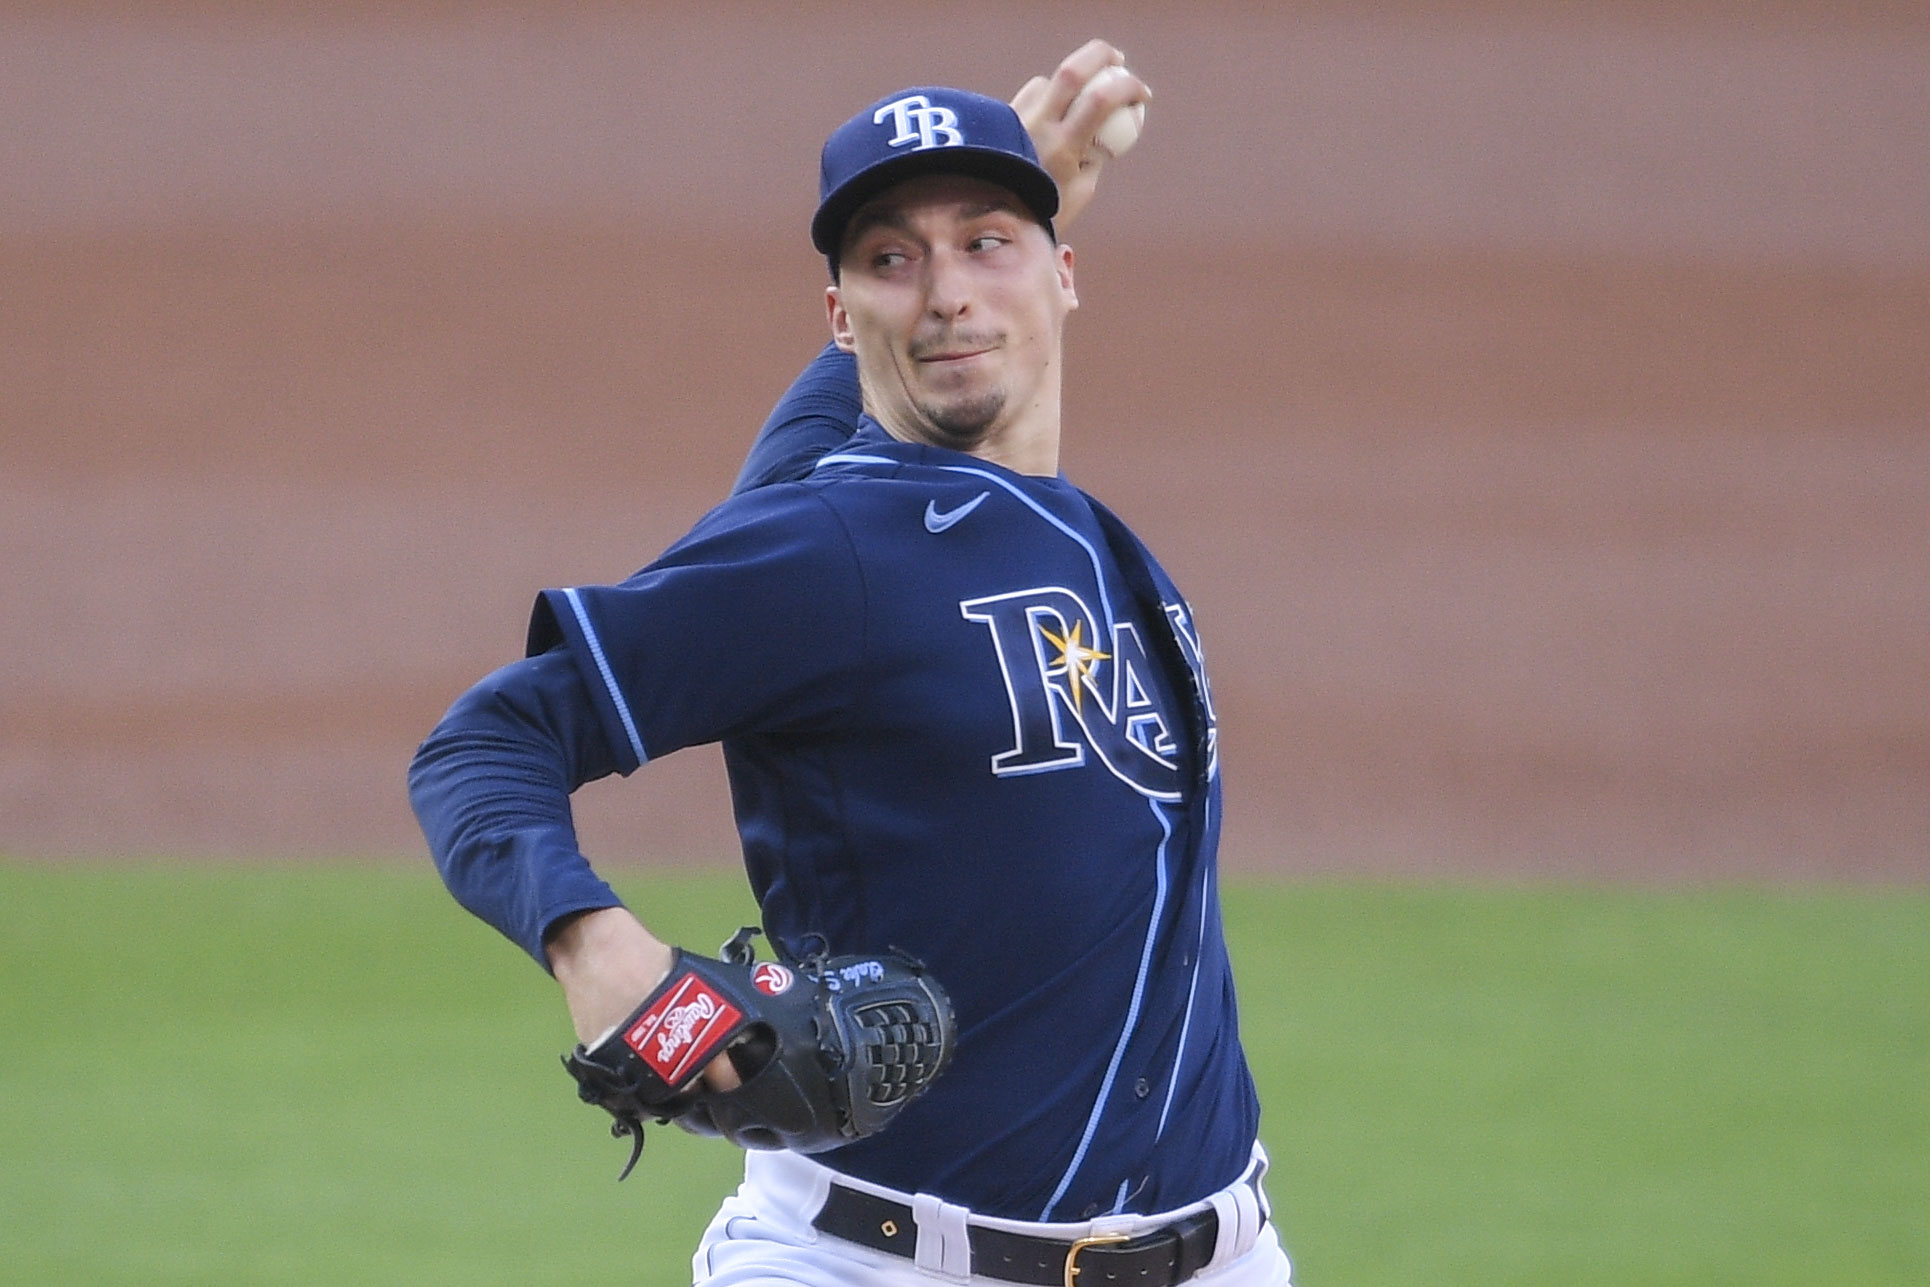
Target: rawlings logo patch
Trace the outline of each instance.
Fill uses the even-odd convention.
[[[781,964],[774,962],[764,962],[757,964],[752,973],[752,984],[758,991],[769,996],[778,996],[789,990],[795,980],[791,970]]]
[[[693,973],[686,973],[659,998],[623,1035],[624,1042],[670,1086],[675,1087],[716,1054],[721,1037],[737,1024],[743,1014]]]

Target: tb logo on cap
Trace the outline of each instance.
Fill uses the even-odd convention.
[[[964,138],[957,128],[957,114],[949,108],[932,105],[925,95],[911,95],[886,104],[873,114],[873,124],[882,124],[889,115],[892,119],[895,133],[888,146],[897,147],[915,143],[918,150],[939,146],[959,146],[964,145]]]

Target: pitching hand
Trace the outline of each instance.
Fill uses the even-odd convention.
[[[1062,228],[1072,223],[1092,199],[1108,154],[1093,144],[1099,127],[1116,108],[1151,99],[1151,89],[1134,74],[1099,76],[1104,69],[1125,66],[1124,54],[1107,42],[1094,38],[1066,57],[1051,76],[1032,76],[1010,102],[1029,132],[1042,164],[1061,189],[1061,207],[1055,223]]]

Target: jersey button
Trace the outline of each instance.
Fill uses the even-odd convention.
[[[1150,1095],[1152,1089],[1148,1080],[1144,1078],[1139,1078],[1135,1084],[1134,1091],[1137,1098],[1144,1099]]]

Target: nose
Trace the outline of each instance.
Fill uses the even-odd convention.
[[[926,304],[928,311],[935,317],[949,321],[963,316],[970,308],[971,286],[969,270],[962,254],[954,248],[938,247],[927,258]]]

